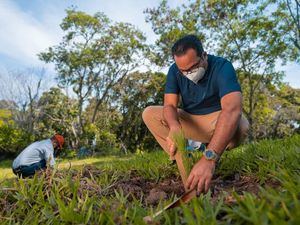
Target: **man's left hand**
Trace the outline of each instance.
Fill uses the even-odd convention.
[[[216,162],[212,160],[210,161],[208,160],[204,157],[202,157],[194,166],[190,173],[188,178],[187,181],[187,186],[189,190],[196,189],[197,193],[197,197],[198,196],[203,192],[207,193],[211,184],[211,180],[214,173],[215,167]]]

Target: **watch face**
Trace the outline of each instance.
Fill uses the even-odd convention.
[[[205,154],[206,158],[211,159],[212,159],[214,155],[212,151],[208,150],[204,152],[206,153]]]

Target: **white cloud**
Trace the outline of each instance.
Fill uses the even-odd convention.
[[[116,22],[127,22],[132,24],[138,27],[146,36],[149,43],[153,43],[157,38],[152,29],[150,24],[145,22],[145,17],[146,15],[142,12],[147,8],[151,8],[156,7],[160,4],[161,0],[110,0],[112,1],[97,0],[87,1],[73,0],[74,5],[78,6],[78,9],[92,14],[99,11],[103,12],[111,19]],[[187,0],[168,0],[168,5],[171,7],[176,7],[188,2]]]
[[[57,43],[60,35],[56,33],[54,34],[49,32],[52,28],[46,26],[31,15],[31,14],[23,12],[18,6],[11,1],[0,1],[0,25],[1,29],[0,36],[0,54],[9,57],[16,60],[16,64],[28,64],[28,66],[41,65],[41,63],[38,59],[37,54],[53,44]]]
[[[0,0],[0,72],[5,68],[14,68],[40,66],[46,67],[48,72],[53,77],[55,73],[53,65],[46,65],[42,62],[38,60],[37,54],[50,46],[58,44],[61,39],[62,35],[59,25],[65,15],[65,9],[73,5],[78,6],[78,9],[91,14],[99,11],[103,12],[114,21],[121,22],[128,22],[133,24],[139,28],[147,37],[149,43],[153,43],[156,37],[151,28],[151,25],[145,22],[145,17],[143,10],[157,6],[161,0],[146,0],[140,1],[136,0],[116,1],[92,0],[88,1],[76,0],[70,0],[66,1],[56,0],[47,1],[41,0],[32,0],[25,3],[21,1]],[[300,87],[300,81],[299,76],[300,66],[295,64],[291,64],[284,67],[276,65],[276,69],[286,71],[285,81],[289,82],[294,87]],[[186,0],[169,0],[169,6],[175,7],[187,2]]]

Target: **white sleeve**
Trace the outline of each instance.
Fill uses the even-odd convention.
[[[53,151],[52,151],[48,149],[45,151],[45,158],[46,162],[49,162],[49,164],[52,168],[55,164],[55,161]]]
[[[51,149],[52,145],[51,147],[47,146],[45,146],[44,153],[46,162],[48,163],[49,161],[49,165],[52,167],[54,166],[55,162],[54,155],[54,151],[52,147]]]

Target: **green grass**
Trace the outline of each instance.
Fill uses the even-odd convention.
[[[129,157],[125,158],[126,157],[120,158],[115,157],[117,156],[105,156],[107,157],[95,158],[88,158],[75,160],[69,161],[71,160],[57,160],[58,162],[58,169],[65,169],[70,167],[75,168],[80,167],[91,164],[107,164],[113,162],[129,160]],[[12,160],[5,160],[0,162],[0,182],[6,179],[15,177],[15,176],[12,171],[11,167],[12,163]]]
[[[128,182],[137,177],[153,182],[159,183],[171,177],[179,177],[176,167],[169,165],[168,157],[161,151],[121,157],[112,157],[92,158],[81,160],[75,160],[71,162],[71,170],[69,161],[60,161],[58,169],[44,176],[36,176],[32,179],[25,180],[13,178],[9,167],[12,162],[6,161],[0,168],[1,180],[0,201],[0,224],[140,224],[144,224],[143,217],[153,213],[172,201],[176,196],[160,201],[158,205],[149,205],[145,203],[144,196],[132,197],[125,189],[115,188],[118,182]],[[166,212],[155,220],[155,224],[300,224],[300,134],[295,136],[281,140],[267,140],[243,146],[224,154],[216,171],[216,176],[225,181],[232,181],[236,176],[249,178],[249,182],[236,183],[243,186],[244,190],[237,186],[229,190],[225,188],[217,197],[211,197],[210,193],[201,196],[188,204]],[[254,184],[258,187],[256,191],[248,191],[247,187]]]

